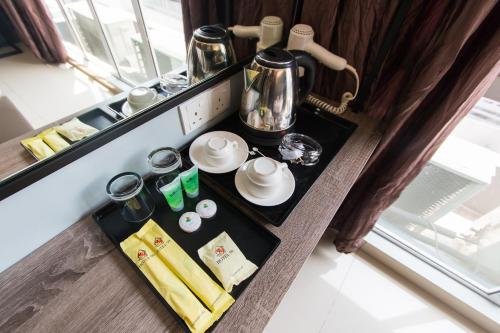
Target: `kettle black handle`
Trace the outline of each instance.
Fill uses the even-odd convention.
[[[316,62],[313,57],[308,54],[307,52],[298,50],[289,50],[294,56],[297,62],[298,66],[304,68],[304,75],[299,81],[298,104],[302,104],[307,96],[311,91],[313,87],[315,78],[316,68]]]

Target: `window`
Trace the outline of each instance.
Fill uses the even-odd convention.
[[[143,0],[140,3],[150,43],[154,51],[155,58],[161,73],[165,73],[173,70],[185,63],[186,55],[186,48],[185,46],[181,5],[180,1]],[[169,35],[169,39],[164,37]]]
[[[446,140],[417,177],[408,185],[399,198],[383,214],[376,225],[375,232],[394,241],[463,284],[500,305],[500,101],[499,79],[496,83],[497,91],[496,95],[491,88],[487,97],[483,97]]]
[[[99,72],[111,75],[132,86],[151,80],[163,73],[169,72],[184,66],[185,60],[185,50],[180,1],[172,0],[45,0],[46,5],[67,49],[70,56],[77,61],[84,62],[92,68],[97,68]]]

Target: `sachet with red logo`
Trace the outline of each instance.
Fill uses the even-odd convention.
[[[231,292],[234,286],[237,285],[252,275],[258,268],[255,264],[248,260],[227,233],[223,232],[197,251],[200,258],[209,268],[219,280],[223,284],[224,288],[227,292]]]
[[[218,320],[222,315],[234,302],[233,297],[229,294],[206,273],[165,231],[154,220],[149,220],[136,234],[140,238],[154,249],[156,253],[170,270],[180,278],[199,298],[211,311],[214,317],[214,320]]]
[[[200,333],[204,332],[214,323],[215,319],[212,313],[207,309],[203,305],[189,289],[163,262],[153,247],[145,242],[135,234],[133,234],[120,244],[120,246],[129,258],[133,261],[154,287],[170,306],[184,321],[192,333]]]

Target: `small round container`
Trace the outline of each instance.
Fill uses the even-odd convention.
[[[160,87],[163,91],[169,95],[175,94],[188,87],[188,82],[187,77],[179,74],[167,73],[169,74],[162,74],[160,78]]]
[[[297,133],[291,133],[284,136],[278,149],[283,159],[284,160],[288,160],[294,163],[306,166],[312,166],[318,163],[320,156],[322,153],[322,147],[318,142],[309,136]]]
[[[125,221],[135,223],[141,222],[149,218],[152,214],[155,208],[154,201],[146,187],[144,185],[143,179],[138,174],[131,172],[124,172],[113,177],[108,183],[106,187],[106,192],[111,199],[121,207],[121,214]]]
[[[179,170],[182,165],[181,157],[179,151],[174,148],[167,147],[163,147],[152,151],[148,156],[147,159],[150,170],[155,174],[159,175],[163,175],[167,174],[174,173],[178,175],[180,172]]]
[[[185,212],[179,219],[179,225],[182,230],[188,233],[191,233],[197,230],[201,227],[201,219],[199,214],[195,212]]]
[[[212,200],[206,199],[197,203],[196,207],[196,211],[201,217],[202,218],[208,219],[212,217],[216,214],[217,210],[217,206],[215,202]]]

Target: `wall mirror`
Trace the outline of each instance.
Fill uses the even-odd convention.
[[[24,5],[14,0],[7,0],[0,5],[0,190],[27,175],[32,175],[32,182],[54,171],[131,129],[134,120],[149,112],[173,108],[174,104],[168,102],[174,100],[178,103],[191,97],[211,81],[216,80],[218,76],[252,57],[256,49],[256,40],[235,38],[226,28],[235,24],[257,26],[263,17],[271,15],[280,17],[284,24],[284,39],[292,23],[300,1],[281,1],[270,3],[262,0],[246,1],[214,0],[206,1],[176,0],[36,0]],[[202,46],[189,51],[190,42],[197,36],[202,45],[210,35],[218,37],[222,50],[208,47],[205,54]],[[59,52],[67,54],[65,62],[43,59]],[[39,39],[51,39],[55,33],[60,43],[40,43]],[[16,185],[18,190],[30,184],[24,181]],[[228,40],[234,47],[233,55],[227,48]],[[36,44],[40,54],[36,55],[30,43]],[[200,27],[208,25],[212,28],[199,31]],[[28,34],[20,33],[25,28]]]

